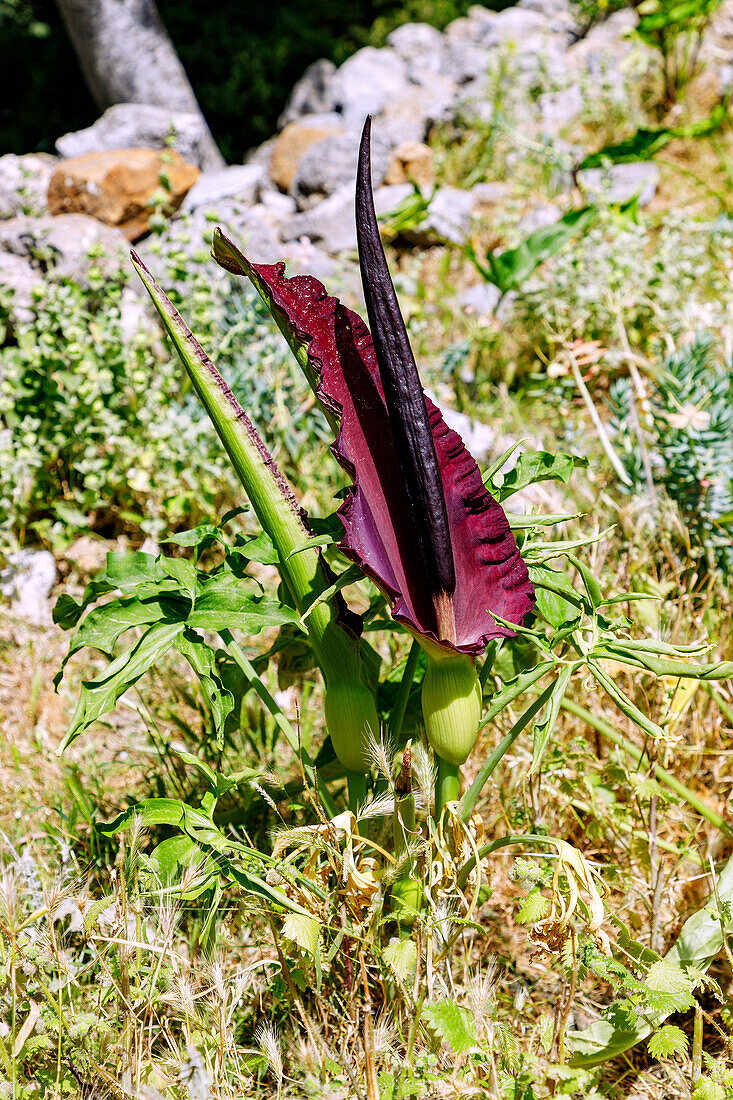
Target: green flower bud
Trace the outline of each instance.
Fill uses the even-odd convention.
[[[348,771],[365,773],[369,768],[369,744],[371,740],[378,740],[380,726],[373,695],[361,681],[350,679],[331,683],[327,688],[325,698],[325,714],[327,726],[335,752],[340,762]]]
[[[436,658],[428,651],[428,665],[422,688],[422,709],[427,739],[436,754],[445,761],[456,766],[462,765],[471,751],[477,738],[482,706],[482,694],[474,662],[469,656],[458,654]]]

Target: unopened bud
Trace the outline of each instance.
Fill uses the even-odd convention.
[[[474,663],[470,657],[460,654],[437,658],[428,653],[428,665],[422,688],[422,709],[427,739],[436,754],[442,759],[456,766],[462,765],[471,751],[477,738],[482,706],[482,693]]]

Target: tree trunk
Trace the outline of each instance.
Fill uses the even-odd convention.
[[[207,167],[222,166],[224,162],[208,127],[182,64],[166,31],[153,0],[56,0],[89,88],[101,111],[117,103],[136,103],[154,105],[177,111],[196,113],[201,117],[207,145],[206,153]]]

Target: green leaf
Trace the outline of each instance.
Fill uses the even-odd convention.
[[[611,677],[605,673],[596,660],[588,659],[587,666],[592,675],[615,703],[618,708],[647,734],[656,739],[664,736],[664,732],[659,725],[649,718],[619,689]]]
[[[566,575],[545,565],[529,563],[528,567],[530,576],[535,589],[536,609],[551,626],[558,628],[578,621],[583,610],[583,600]]]
[[[673,128],[639,129],[634,135],[620,142],[606,146],[594,153],[588,154],[578,166],[577,171],[586,169],[602,167],[606,164],[630,163],[649,160],[672,140],[676,138],[698,138],[708,136],[716,131],[722,124],[726,116],[726,110],[724,104],[718,104],[707,119],[685,126]]]
[[[90,725],[105,713],[112,709],[121,695],[130,687],[163,655],[172,647],[176,638],[184,629],[183,623],[162,623],[151,626],[134,647],[121,655],[93,680],[82,682],[81,691],[71,726],[57,752],[62,752]]]
[[[463,1053],[475,1046],[477,1042],[473,1020],[467,1010],[452,1001],[443,1001],[439,1003],[431,1002],[423,1006],[422,1014],[429,1026],[436,1036],[446,1043],[453,1052],[457,1054]]]
[[[542,919],[546,914],[549,907],[549,900],[541,891],[539,887],[534,887],[523,901],[521,905],[516,919],[519,924],[533,924]]]
[[[382,956],[387,966],[402,982],[406,982],[414,972],[417,964],[417,948],[415,942],[411,939],[404,938],[390,943],[383,949]]]
[[[573,470],[577,467],[587,467],[588,463],[587,459],[564,454],[557,454],[541,451],[520,454],[516,464],[505,476],[502,484],[495,494],[500,503],[517,492],[533,484],[550,480],[559,481],[565,484],[569,483]]]
[[[222,541],[222,534],[220,526],[206,522],[190,530],[177,533],[160,541],[165,544],[172,544],[184,547],[197,547],[215,541]]]
[[[569,1064],[589,1067],[600,1064],[622,1053],[645,1039],[657,1025],[661,1024],[669,1013],[660,1012],[638,1016],[633,1024],[629,1027],[628,1016],[621,1012],[617,1002],[597,1021],[582,1031],[569,1033],[566,1038],[566,1046],[571,1055]],[[717,912],[711,912],[710,902],[715,906],[713,897],[704,907],[687,919],[677,940],[663,960],[685,969],[689,968],[705,972],[723,947],[723,934]],[[728,861],[718,880],[717,889],[721,905],[733,904],[733,856]],[[733,932],[733,918],[726,916],[724,922],[726,934]]]
[[[679,1027],[672,1025],[665,1025],[650,1038],[648,1045],[649,1054],[653,1057],[661,1059],[677,1056],[686,1056],[688,1049],[688,1039],[686,1035]]]
[[[119,637],[129,629],[151,624],[162,620],[177,621],[183,617],[176,613],[174,604],[167,600],[151,598],[142,601],[135,597],[124,597],[109,602],[93,610],[89,613],[73,638],[68,651],[54,680],[55,687],[59,683],[68,660],[83,647],[92,647],[111,657]]]
[[[182,591],[193,600],[196,588],[196,570],[193,564],[186,559],[161,556],[158,560],[163,571],[177,582]]]
[[[533,754],[532,764],[528,773],[528,777],[536,773],[540,766],[545,749],[554,729],[570,676],[577,667],[576,664],[562,667],[555,681],[551,696],[545,706],[542,720],[535,723],[534,731]]]
[[[208,705],[214,727],[218,747],[223,748],[224,741],[225,723],[228,716],[234,709],[234,697],[224,686],[217,671],[214,651],[195,631],[188,629],[175,642],[176,646],[184,656],[197,676]]]
[[[159,843],[147,859],[148,867],[161,887],[166,890],[184,884],[185,888],[179,894],[187,900],[194,900],[202,894],[219,875],[219,870],[214,860],[202,851],[199,845],[186,835],[177,835]]]
[[[291,913],[285,918],[282,928],[282,935],[299,946],[315,959],[320,949],[320,923],[313,917],[295,913]]]
[[[557,253],[574,237],[588,226],[596,213],[596,206],[587,206],[578,210],[570,212],[551,225],[539,228],[516,247],[499,253],[495,251],[486,253],[487,269],[481,269],[488,281],[494,283],[502,294],[520,288],[540,264]]]
[[[487,724],[520,695],[550,671],[556,667],[556,661],[553,659],[540,662],[531,669],[506,682],[499,691],[491,697],[488,711],[481,723],[482,728]]]
[[[105,579],[114,587],[124,592],[144,583],[159,580],[165,575],[161,566],[159,558],[141,551],[133,552],[110,552],[107,556],[107,565]]]
[[[678,965],[665,958],[652,965],[643,985],[654,995],[650,999],[650,1003],[655,1010],[669,1014],[673,1012],[684,1012],[695,1004],[692,994],[694,982],[688,974]]]
[[[230,571],[225,570],[212,576],[201,579],[194,609],[187,619],[187,625],[192,628],[216,631],[224,629],[237,629],[252,637],[267,627],[279,627],[286,623],[297,623],[299,619],[297,612],[284,606],[278,601],[267,595],[254,595],[247,591],[246,583]]]

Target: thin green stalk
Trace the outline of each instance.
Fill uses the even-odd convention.
[[[463,820],[467,822],[472,815],[477,798],[488,780],[503,757],[513,744],[519,735],[541,709],[550,697],[555,687],[554,680],[537,698],[517,721],[495,749],[482,767],[468,790],[461,801],[461,812]]]
[[[552,847],[552,838],[536,834],[510,834],[490,842],[478,849],[479,860],[483,860],[486,856],[503,847],[520,844],[533,843],[545,844]],[[462,867],[456,879],[456,885],[460,891],[464,888],[472,871],[476,865],[476,855],[473,855]]]
[[[445,760],[440,757],[436,757],[437,763],[437,774],[435,792],[435,820],[440,820],[445,805],[449,802],[458,800],[460,785],[460,767]]]
[[[710,682],[706,682],[702,685],[713,701],[728,724],[733,728],[733,709],[715,689]]]
[[[652,763],[651,768],[653,777],[680,796],[705,819],[728,836],[733,836],[733,826],[714,810],[702,799],[683,784],[673,775],[658,764]],[[640,764],[646,753],[632,742],[620,734],[607,722],[565,697],[561,705],[564,710],[580,718],[606,738],[623,750],[634,760],[636,764]]]
[[[364,803],[367,793],[367,785],[366,776],[363,772],[347,771],[348,802],[351,812],[357,815],[360,806]]]
[[[395,703],[392,709],[389,726],[391,738],[395,743],[399,740],[407,704],[412,686],[420,654],[420,645],[415,639],[411,645]]]

